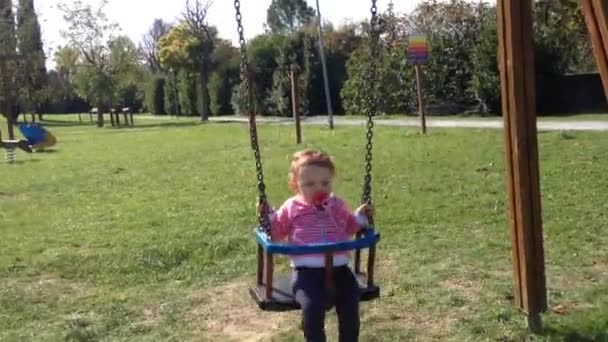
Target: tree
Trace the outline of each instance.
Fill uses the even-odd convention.
[[[274,34],[292,34],[299,30],[301,26],[312,23],[315,16],[315,10],[307,4],[305,0],[272,0],[272,1],[267,11],[267,28]]]
[[[362,43],[362,37],[358,33],[359,25],[353,24],[347,24],[334,31],[330,31],[326,32],[327,58],[329,77],[331,81],[330,86],[332,98],[332,102],[336,113],[345,113],[342,101],[341,92],[348,77],[346,68],[347,62],[354,51],[358,49]]]
[[[18,48],[19,52],[25,57],[21,64],[21,76],[23,86],[20,93],[21,103],[24,110],[38,113],[41,121],[42,117],[39,108],[46,78],[46,58],[43,47],[39,22],[34,6],[34,0],[20,0],[19,5],[17,19],[18,24],[17,28]]]
[[[58,72],[62,79],[69,82],[75,74],[80,58],[80,54],[78,49],[68,46],[63,47],[59,47],[54,56],[54,61]]]
[[[163,37],[171,30],[172,26],[161,19],[155,19],[152,26],[143,38],[140,48],[144,56],[149,69],[154,73],[162,71],[159,53],[160,52],[159,41]]]
[[[158,74],[153,74],[147,82],[146,97],[146,104],[147,110],[151,113],[155,115],[160,115],[165,114],[165,105],[164,101],[165,97],[166,83],[165,79],[162,75]]]
[[[0,74],[1,88],[0,90],[2,106],[0,109],[8,122],[8,131],[10,139],[14,137],[13,124],[17,118],[18,112],[14,105],[18,94],[16,88],[18,90],[15,70],[17,70],[16,50],[15,21],[12,4],[12,0],[0,0]]]
[[[98,8],[94,10],[89,4],[83,4],[81,0],[76,0],[71,7],[65,4],[60,4],[59,8],[63,11],[65,21],[69,24],[67,30],[63,30],[62,34],[69,42],[72,47],[79,49],[81,57],[74,79],[74,85],[77,93],[98,108],[98,126],[103,127],[103,112],[113,104],[115,97],[115,81],[112,74],[111,53],[108,42],[112,41],[114,29],[118,26],[109,22],[104,10],[109,0],[101,0]]]
[[[200,99],[198,98],[197,93],[199,91],[198,86],[201,82],[198,82],[198,75],[191,71],[185,69],[181,69],[178,75],[178,92],[180,108],[185,115],[197,116],[200,115],[199,106]]]
[[[326,110],[324,101],[323,84],[322,73],[319,54],[316,48],[316,35],[313,31],[302,30],[290,36],[284,37],[283,43],[279,48],[280,52],[276,59],[277,67],[273,76],[273,86],[270,98],[270,113],[277,115],[288,116],[292,115],[291,82],[290,74],[292,65],[296,66],[298,70],[298,76],[297,80],[298,84],[299,108],[300,113],[307,115],[313,113],[317,114]]]
[[[114,104],[124,107],[129,107],[134,108],[138,107],[143,95],[144,90],[139,87],[143,84],[144,72],[139,60],[139,52],[135,44],[126,36],[120,36],[110,41],[110,62],[112,75],[115,81],[116,91],[114,98],[121,103]]]
[[[406,18],[406,27],[411,30],[425,33],[428,37],[431,57],[428,64],[425,68],[424,79],[428,96],[428,102],[456,104],[460,103],[467,104],[474,101],[473,95],[470,89],[474,60],[472,52],[479,43],[481,24],[478,13],[477,5],[463,0],[455,0],[448,2],[439,2],[435,0],[427,0],[417,6],[413,13]]]
[[[209,1],[203,5],[199,0],[195,0],[192,6],[190,0],[186,0],[186,12],[184,15],[184,23],[188,30],[191,36],[195,38],[191,47],[191,56],[198,71],[200,76],[201,112],[201,121],[207,121],[211,111],[210,107],[211,103],[208,86],[213,68],[212,61],[212,56],[215,46],[214,42],[217,36],[217,30],[207,23],[207,13],[210,5]]]
[[[491,113],[500,113],[501,109],[500,94],[500,77],[498,67],[498,53],[497,48],[498,44],[495,8],[486,8],[486,6],[480,6],[479,10],[481,11],[480,18],[483,21],[480,34],[480,39],[477,45],[473,51],[474,65],[471,86],[472,91],[479,104],[478,112],[482,114]]]
[[[165,83],[164,88],[164,110],[166,114],[171,115],[179,115],[181,114],[178,95],[178,71],[171,68],[167,74]]]
[[[239,82],[240,62],[240,58],[239,51],[229,41],[223,40],[219,40],[216,44],[216,48],[213,55],[215,69],[210,80],[211,110],[217,115],[233,114],[234,110],[232,104],[233,87]]]
[[[365,113],[375,109],[380,113],[400,113],[409,112],[414,108],[415,100],[415,85],[412,65],[408,62],[406,41],[406,25],[405,18],[398,16],[390,4],[387,12],[380,15],[380,24],[379,28],[381,37],[376,51],[370,51],[371,47],[369,36],[362,42],[355,40],[350,44],[357,47],[348,60],[346,67],[348,77],[343,86],[341,93],[344,109],[347,113],[358,114]],[[369,73],[372,57],[376,64],[376,80],[375,89],[370,88],[369,81]],[[370,96],[375,96],[377,100],[376,108],[371,108]],[[361,23],[362,30],[369,31],[370,27],[368,23]],[[347,28],[347,32],[354,28]]]
[[[596,70],[595,60],[588,31],[582,11],[580,7],[580,1],[576,0],[560,0],[558,1],[552,1],[536,2],[534,5],[534,28],[536,41],[540,44],[555,49],[558,66],[558,69],[563,73],[591,72]]]
[[[58,113],[81,112],[88,110],[88,104],[76,94],[73,84],[77,69],[80,57],[79,50],[68,46],[60,47],[55,52],[53,57],[55,64],[55,70],[51,70],[47,73],[45,87],[43,88],[42,105],[41,112],[46,113]]]
[[[269,113],[271,105],[270,96],[273,84],[273,76],[278,66],[277,59],[280,53],[281,47],[285,38],[279,35],[264,34],[255,37],[248,42],[248,53],[250,57],[250,67],[253,73],[253,109],[258,113],[262,114]],[[233,106],[238,113],[245,114],[242,109],[247,97],[243,89],[243,82],[234,90],[233,99]]]
[[[277,67],[273,75],[273,80],[272,89],[270,95],[270,109],[269,114],[284,116],[290,116],[291,110],[290,74],[292,64],[300,65],[301,55],[299,52],[302,50],[300,35],[296,34],[285,37],[280,48],[280,53],[276,59]]]
[[[201,121],[207,121],[211,112],[210,107],[211,103],[209,91],[209,81],[214,68],[213,54],[217,37],[217,29],[209,25],[206,20],[209,3],[204,5],[198,0],[193,4],[187,1],[185,14],[181,22],[159,41],[161,66],[167,69],[171,68],[182,71],[186,71],[188,81],[180,82],[182,84],[190,84],[193,79],[191,73],[197,73],[200,84],[197,88],[200,95],[199,100],[201,108],[197,111],[201,116]],[[186,112],[191,103],[186,106],[182,106]]]

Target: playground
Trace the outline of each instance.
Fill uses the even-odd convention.
[[[202,123],[175,119],[155,120],[138,119],[138,126],[128,130],[102,129],[82,124],[73,116],[47,117],[47,126],[60,140],[55,153],[29,154],[18,151],[19,164],[0,164],[0,216],[3,237],[0,241],[0,316],[9,318],[0,320],[0,340],[148,340],[299,341],[301,333],[297,311],[279,313],[261,311],[247,292],[255,277],[256,242],[253,237],[256,195],[247,126],[239,123]],[[376,283],[381,286],[381,298],[362,304],[362,341],[426,341],[519,340],[529,335],[522,315],[513,305],[511,242],[506,211],[503,131],[469,128],[434,128],[424,137],[416,127],[377,127],[375,133],[374,195],[377,211],[376,224],[383,237],[376,254]],[[549,310],[543,315],[545,332],[532,338],[539,341],[605,341],[607,335],[608,278],[605,248],[608,242],[608,198],[604,174],[608,166],[608,138],[604,132],[580,131],[552,131],[539,133],[547,281]],[[364,149],[363,127],[337,126],[332,132],[320,125],[303,126],[303,145],[295,145],[293,126],[258,125],[269,197],[274,203],[288,196],[285,166],[294,151],[304,147],[323,147],[336,157],[339,176],[335,189],[354,205],[359,198]],[[335,315],[328,315],[328,334],[335,334]],[[276,268],[285,269],[288,263],[281,257]]]
[[[324,50],[324,29],[318,0],[316,11],[303,0],[271,1],[267,14],[267,32],[247,41],[245,32],[252,27],[239,0],[233,2],[236,47],[207,22],[211,2],[187,1],[178,27],[156,19],[138,47],[128,36],[114,37],[101,2],[98,12],[79,1],[58,6],[70,28],[60,34],[71,44],[54,54],[57,69],[47,73],[34,0],[20,2],[15,17],[11,0],[3,5],[0,26],[6,33],[0,57],[2,108],[0,144],[6,162],[0,164],[0,340],[133,341],[295,341],[317,339],[380,341],[608,341],[608,197],[605,173],[608,166],[608,122],[606,114],[552,117],[551,107],[562,114],[606,112],[608,93],[608,5],[592,0],[539,7],[528,0],[504,0],[486,11],[484,3],[422,1],[410,15],[397,16],[391,1],[384,12],[372,0],[359,34],[354,27],[328,30],[328,61]],[[295,152],[310,148],[327,152],[332,157],[309,151],[292,161]],[[558,15],[561,30],[547,31],[553,24],[550,13]],[[29,20],[35,25],[11,27],[14,19]],[[359,46],[349,51],[347,37]],[[426,27],[427,18],[439,26]],[[452,53],[471,65],[449,57]]]

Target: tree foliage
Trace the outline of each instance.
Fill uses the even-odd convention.
[[[147,108],[154,113],[198,115],[205,121],[209,115],[244,114],[247,97],[241,79],[239,50],[228,41],[220,39],[216,28],[207,23],[209,4],[200,0],[186,0],[186,10],[174,25],[156,19],[138,47],[126,38],[113,36],[114,26],[104,15],[103,8],[108,0],[93,8],[79,0],[70,6],[62,5],[69,24],[64,35],[70,43],[56,54],[57,73],[49,73],[55,88],[47,92],[52,97],[77,99],[81,96],[94,106],[121,106],[145,102]],[[431,58],[422,68],[426,102],[433,113],[472,111],[500,114],[500,88],[497,58],[496,7],[485,2],[424,0],[408,13],[396,13],[392,5],[380,13],[380,43],[376,51],[369,51],[369,19],[333,27],[330,22],[323,26],[329,84],[334,114],[359,114],[370,110],[369,95],[377,96],[379,113],[412,113],[418,109],[414,68],[408,57],[408,38],[414,31],[427,34]],[[246,43],[247,57],[252,75],[252,108],[257,114],[290,116],[292,111],[290,71],[293,65],[298,71],[300,113],[307,115],[326,114],[325,95],[315,11],[303,0],[273,0],[267,10],[266,32],[252,38]],[[534,18],[537,95],[540,103],[550,101],[552,95],[546,90],[567,73],[588,72],[596,70],[583,16],[575,0],[534,2]],[[372,89],[367,78],[372,57],[377,64],[377,86]],[[8,41],[0,50],[15,50],[14,43]],[[0,0],[0,5],[11,2]]]
[[[46,58],[43,47],[40,27],[37,14],[35,10],[33,0],[20,0],[17,15],[17,29],[18,49],[24,58],[20,63],[20,103],[23,109],[33,112],[39,112],[39,107],[43,99],[46,80]]]
[[[16,53],[17,42],[15,32],[15,20],[13,10],[13,5],[11,0],[0,0],[0,58],[5,58],[4,70],[0,70],[0,77],[2,82],[0,85],[0,103],[2,106],[0,110],[4,116],[13,121],[19,113],[13,108],[8,108],[8,103],[14,103],[18,96],[17,69],[17,61],[12,58]]]
[[[165,86],[166,82],[165,78],[159,75],[154,75],[148,82],[148,87],[146,91],[146,106],[149,112],[156,115],[160,115],[165,114]]]
[[[287,34],[287,35],[296,33],[301,27],[310,23],[314,20],[315,14],[315,10],[307,4],[305,0],[272,0],[272,1],[267,11],[267,29],[273,34]]]
[[[127,36],[120,36],[109,42],[110,50],[110,61],[111,71],[115,84],[115,107],[139,107],[145,91],[142,86],[145,76],[143,66],[139,63],[140,59],[139,51],[134,43]]]
[[[162,67],[160,57],[160,53],[159,40],[163,37],[171,30],[172,26],[161,19],[155,19],[152,26],[144,36],[141,43],[140,48],[145,58],[148,67],[152,73],[157,73],[162,71]]]
[[[77,0],[70,6],[61,3],[59,7],[63,12],[65,21],[69,24],[67,30],[63,30],[62,34],[68,41],[71,46],[78,49],[81,57],[74,78],[74,86],[77,93],[99,109],[98,120],[98,125],[103,127],[103,111],[111,107],[116,98],[116,82],[112,75],[111,50],[109,43],[113,40],[116,24],[111,23],[105,14],[104,9],[109,0],[102,0],[95,10],[90,4],[83,4],[82,0]]]

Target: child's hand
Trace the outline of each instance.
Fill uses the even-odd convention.
[[[270,213],[270,207],[268,203],[259,203],[257,206],[257,213],[261,215],[262,214],[266,213],[266,214]]]
[[[367,218],[371,218],[373,217],[375,213],[375,209],[373,205],[374,204],[368,203],[361,205],[357,210],[358,213],[364,214]]]

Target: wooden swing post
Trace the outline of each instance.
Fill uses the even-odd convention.
[[[591,41],[598,69],[600,73],[606,97],[608,100],[608,20],[607,11],[608,3],[604,0],[581,0],[581,6]]]
[[[547,306],[541,211],[536,113],[533,43],[532,16],[531,0],[498,0],[497,9],[499,44],[499,53],[505,144],[505,154],[507,169],[507,185],[509,202],[515,299],[515,305],[527,315],[529,329],[536,334],[542,331],[542,324],[540,314],[545,311]]]

